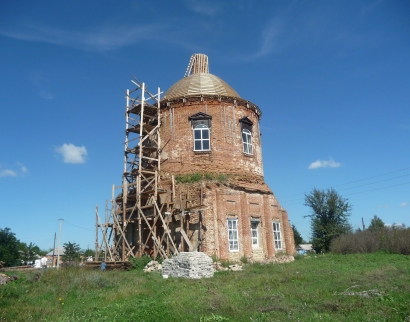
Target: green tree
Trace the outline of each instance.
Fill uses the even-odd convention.
[[[292,230],[293,230],[295,246],[300,244],[304,244],[305,243],[301,235],[294,224],[292,224]]]
[[[66,262],[78,261],[80,257],[80,247],[78,244],[69,242],[63,245],[64,249],[64,255],[62,255],[63,261]]]
[[[19,240],[15,236],[15,234],[11,232],[10,228],[0,229],[0,261],[3,261],[5,266],[7,267],[11,266],[18,265],[19,251]]]
[[[83,252],[83,256],[87,257],[89,256],[93,256],[94,258],[95,254],[95,251],[91,249],[87,248],[89,249],[84,250]]]
[[[372,231],[384,228],[384,223],[378,216],[374,215],[373,219],[371,221],[370,226],[369,224],[368,230],[370,230]]]
[[[348,218],[352,207],[346,199],[341,197],[334,189],[320,190],[314,188],[311,193],[305,195],[305,205],[310,207],[312,210],[312,214],[307,216],[311,218],[312,242],[312,247],[317,252],[328,252],[332,239],[340,235],[341,234],[351,232],[352,228],[348,221]]]
[[[31,241],[29,245],[25,243],[20,243],[19,246],[20,260],[24,262],[24,264],[28,265],[28,262],[31,262],[38,258],[39,256],[42,252],[39,247],[34,244]]]

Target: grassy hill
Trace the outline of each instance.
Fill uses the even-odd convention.
[[[169,278],[164,280],[159,273],[145,273],[135,270],[124,272],[106,271],[89,271],[75,268],[21,273],[15,273],[21,276],[19,280],[0,286],[0,321],[350,321],[410,321],[410,256],[380,253],[351,255],[320,255],[297,259],[291,264],[245,265],[242,272],[217,272],[212,279],[193,280]]]

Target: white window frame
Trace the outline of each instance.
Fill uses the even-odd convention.
[[[273,221],[272,224],[273,225],[274,241],[275,250],[282,250],[283,248],[283,244],[281,236],[281,231],[280,222],[277,222]]]
[[[251,220],[251,237],[252,247],[259,247],[259,227],[260,221],[253,220],[252,222]]]
[[[252,135],[252,134],[248,129],[243,129],[242,132],[243,151],[243,152],[249,155],[253,155]]]
[[[210,151],[210,131],[209,127],[203,124],[197,124],[193,130],[194,147],[194,151]],[[208,146],[208,149],[204,148],[204,142],[207,142]],[[208,138],[203,138],[205,130],[207,133]],[[200,149],[196,149],[197,142],[199,142],[200,146]],[[196,138],[196,133],[199,133],[199,138]]]
[[[239,251],[239,247],[238,228],[238,219],[234,218],[228,218],[227,220],[228,234],[228,243],[229,251],[232,252],[237,252]]]

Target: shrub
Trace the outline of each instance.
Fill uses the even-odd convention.
[[[176,178],[176,182],[179,183],[191,183],[198,182],[202,179],[202,175],[199,173],[192,173],[194,174],[178,175]]]
[[[132,268],[134,269],[141,270],[145,268],[145,267],[152,259],[150,256],[144,255],[140,257],[130,258],[130,262],[132,263]]]
[[[331,244],[330,249],[332,252],[341,254],[362,253],[371,253],[381,251],[391,253],[402,254],[406,255],[410,254],[410,229],[386,228],[380,228],[380,229],[361,231],[354,233],[343,234],[334,239]]]
[[[228,176],[225,174],[214,174],[207,172],[203,174],[197,172],[197,173],[181,175],[176,176],[176,182],[179,183],[193,183],[198,182],[202,180],[209,181],[215,180],[219,182],[223,182],[227,180]]]

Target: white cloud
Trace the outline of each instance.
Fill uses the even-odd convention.
[[[56,147],[56,152],[60,153],[63,157],[63,159],[65,163],[69,163],[78,164],[85,163],[85,158],[87,155],[87,151],[85,147],[84,146],[78,147],[70,143],[68,144],[64,144],[60,147]]]
[[[13,177],[17,176],[17,172],[13,170],[7,169],[3,169],[5,170],[0,170],[0,177]]]
[[[124,46],[134,44],[139,41],[146,40],[153,40],[163,27],[159,25],[135,26],[116,26],[109,28],[95,28],[91,30],[87,30],[75,31],[58,29],[53,27],[36,25],[37,26],[20,26],[20,29],[0,30],[0,34],[7,37],[26,41],[50,43],[56,45],[81,49],[99,51],[105,51],[114,50]],[[47,99],[53,99],[48,92],[42,94]]]
[[[210,4],[209,1],[188,0],[185,1],[185,2],[191,10],[202,15],[213,16],[217,14],[222,11],[220,5],[216,3],[214,3]]]
[[[48,77],[42,72],[31,72],[28,76],[28,80],[29,80],[33,87],[34,92],[42,98],[46,100],[51,100],[55,98],[55,97],[51,90],[51,82],[49,81],[49,77]]]
[[[408,203],[407,202],[403,202],[398,206],[401,207],[407,207],[408,205]]]
[[[318,159],[317,161],[313,162],[309,165],[308,169],[329,168],[337,168],[341,166],[341,163],[335,161],[331,158],[328,159],[330,160],[322,160]]]
[[[54,99],[54,95],[52,93],[41,90],[42,91],[38,91],[40,92],[38,93],[40,97],[44,98],[42,99],[50,100]]]
[[[390,207],[390,205],[381,205],[379,206],[378,207],[378,208],[385,209],[391,208]]]
[[[0,169],[0,177],[15,177],[20,176],[28,172],[28,170],[23,164],[19,163],[17,163],[20,169],[19,170],[5,169]]]
[[[266,28],[263,30],[262,35],[262,44],[258,52],[253,56],[258,57],[259,57],[267,55],[273,52],[278,45],[278,37],[282,32],[282,21],[276,19],[272,19]]]
[[[16,164],[20,167],[20,171],[23,173],[27,173],[28,171],[28,170],[22,163],[18,163]]]

